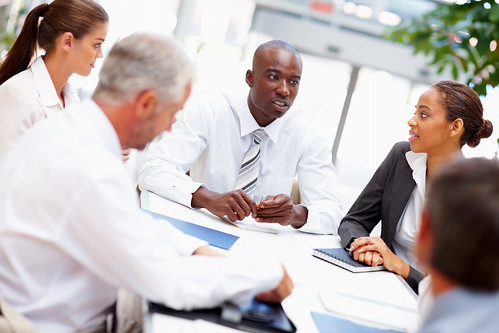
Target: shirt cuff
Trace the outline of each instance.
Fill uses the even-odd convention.
[[[191,182],[178,182],[180,183],[174,185],[177,189],[176,194],[177,192],[177,195],[173,200],[185,206],[192,208],[192,194],[198,189],[202,186],[204,186],[204,184],[203,183],[195,182],[189,181]]]
[[[308,210],[308,215],[306,223],[302,227],[296,230],[308,233],[323,234],[336,234],[336,230],[332,221],[329,225],[325,225],[321,220],[321,214],[317,210],[310,206],[306,206]]]

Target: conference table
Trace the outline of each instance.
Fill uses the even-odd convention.
[[[312,312],[333,315],[367,326],[412,332],[417,328],[417,296],[401,277],[388,271],[354,273],[312,256],[313,248],[330,248],[341,247],[339,237],[335,235],[320,235],[304,233],[289,227],[257,223],[249,217],[236,226],[213,215],[205,209],[192,209],[160,197],[150,192],[141,192],[141,207],[150,211],[234,235],[239,237],[229,250],[216,249],[229,256],[252,255],[263,258],[271,256],[279,259],[286,268],[294,283],[294,291],[282,303],[285,312],[300,333],[324,333],[319,331],[312,316]],[[150,313],[145,306],[144,321],[144,333],[171,332],[240,332],[234,329],[198,320],[193,321],[157,313]]]

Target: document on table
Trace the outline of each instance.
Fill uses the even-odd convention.
[[[366,326],[359,323],[335,316],[316,312],[312,312],[311,314],[318,329],[320,333],[334,332],[349,333],[402,333],[403,331],[388,329],[381,328],[377,327]]]
[[[285,230],[285,227],[277,223],[270,223],[258,222],[254,220],[251,216],[249,216],[240,221],[231,222],[225,215],[222,219],[223,221],[236,227],[241,229],[246,230],[276,234],[280,232],[280,230]]]
[[[369,323],[375,325],[400,331],[407,331],[411,332],[415,330],[417,325],[417,307],[413,306],[395,305],[384,301],[362,297],[357,294],[350,294],[341,292],[321,291],[320,296],[322,303],[327,311],[344,317]]]
[[[249,216],[244,219],[240,221],[235,222],[236,225],[243,229],[248,230],[263,232],[277,234],[281,228],[283,228],[284,227],[276,223],[263,223],[255,221],[251,216]]]
[[[202,226],[196,224],[171,217],[153,212],[143,209],[154,217],[159,219],[163,219],[169,222],[178,229],[187,234],[198,238],[207,241],[211,245],[226,250],[230,249],[235,242],[239,237],[234,235],[223,232]]]
[[[226,217],[218,217],[214,215],[205,208],[197,210],[194,210],[172,202],[157,195],[151,192],[143,192],[141,195],[141,204],[143,209],[158,211],[161,213],[162,211],[167,212],[169,216],[173,216],[183,218],[187,209],[189,212],[189,216],[195,216],[199,214],[203,215],[203,218],[209,217],[215,221],[220,221],[240,229],[261,232],[276,234],[283,230],[288,229],[288,227],[284,227],[276,223],[262,223],[256,222],[250,215],[241,221],[232,222]],[[166,206],[168,210],[164,210]],[[158,208],[162,208],[159,211]]]

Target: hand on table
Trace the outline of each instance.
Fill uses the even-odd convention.
[[[279,303],[283,300],[290,295],[294,287],[293,281],[291,279],[285,268],[281,264],[283,272],[283,276],[277,287],[269,291],[262,292],[255,297],[262,302],[273,303]],[[208,246],[204,246],[197,248],[192,255],[213,256],[225,257],[226,256],[213,249]]]
[[[290,225],[296,228],[302,227],[306,222],[308,214],[308,211],[306,207],[299,205],[294,205],[289,196],[285,194],[279,194],[275,196],[268,196],[265,201],[256,204],[257,209],[257,213],[254,217],[257,222],[272,223],[278,223],[284,226]]]
[[[194,251],[193,255],[212,256],[217,256],[224,257],[226,256],[217,251],[213,249],[208,246],[203,246],[198,248]]]
[[[257,300],[264,302],[271,303],[279,303],[283,301],[286,297],[290,295],[294,287],[293,281],[292,280],[283,265],[282,267],[283,271],[283,277],[280,282],[278,286],[272,290],[260,293],[256,296]]]
[[[208,209],[211,213],[219,217],[223,217],[226,216],[232,223],[238,220],[242,220],[251,214],[254,218],[257,213],[257,208],[256,204],[248,194],[241,190],[236,190],[225,193],[219,193],[211,191],[201,186],[192,196],[192,206],[195,207]]]
[[[372,266],[376,266],[380,264],[383,264],[387,270],[394,272],[400,275],[405,279],[408,277],[410,268],[409,265],[391,251],[381,237],[360,237],[353,241],[350,246],[350,252],[355,260],[365,263]]]

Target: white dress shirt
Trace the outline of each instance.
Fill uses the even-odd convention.
[[[0,161],[10,148],[19,138],[25,132],[37,122],[50,116],[62,110],[63,106],[58,96],[48,71],[42,57],[38,57],[29,68],[19,73],[0,85]],[[63,94],[66,108],[80,101],[76,89],[67,82],[63,89]]]
[[[19,140],[0,163],[0,288],[0,292],[15,309],[28,317],[42,331],[71,331],[85,329],[103,323],[106,314],[115,301],[117,288],[124,288],[152,300],[164,303],[176,309],[188,309],[214,306],[226,300],[245,301],[262,291],[274,289],[282,278],[282,269],[277,261],[270,259],[191,256],[193,251],[206,243],[182,233],[166,222],[157,220],[139,209],[136,193],[123,168],[119,140],[109,120],[92,100],[86,100],[71,111],[62,113],[36,125]]]
[[[139,184],[142,190],[148,190],[169,199],[191,207],[192,194],[202,185],[215,192],[223,193],[233,190],[238,176],[241,163],[252,142],[252,132],[260,127],[251,114],[248,106],[247,94],[231,97],[221,94],[212,95],[188,102],[180,118],[174,125],[171,133],[167,133],[148,153],[139,176]],[[294,179],[297,175],[303,205],[308,209],[307,223],[299,230],[314,233],[336,233],[343,213],[340,201],[335,171],[326,142],[305,119],[297,117],[290,112],[263,128],[268,137],[260,144],[260,171],[254,197],[256,201],[268,195],[285,194],[290,195]],[[185,174],[190,169],[190,177]]]
[[[416,236],[419,229],[425,199],[427,160],[427,153],[415,153],[409,150],[406,154],[407,162],[413,171],[412,175],[416,185],[403,212],[399,221],[393,242],[395,253],[398,256],[408,264],[414,267],[421,272],[425,271],[418,263],[415,256],[413,247],[415,243]]]

